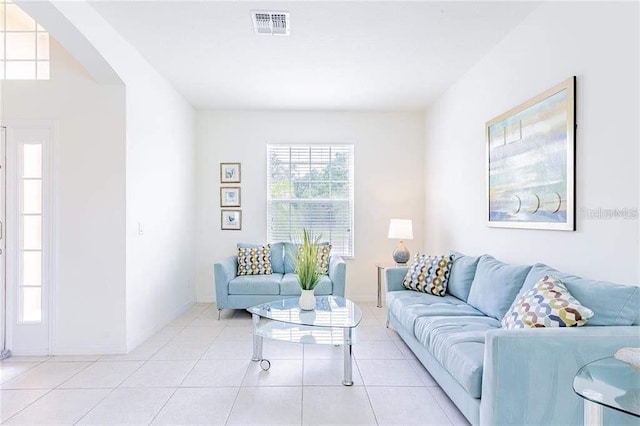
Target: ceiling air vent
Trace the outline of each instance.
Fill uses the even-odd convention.
[[[290,31],[289,12],[259,11],[252,11],[252,19],[254,27],[254,31],[258,34],[265,35],[289,35]]]

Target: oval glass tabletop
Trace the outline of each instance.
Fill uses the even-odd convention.
[[[293,324],[320,327],[353,328],[359,324],[362,318],[362,313],[360,309],[356,304],[349,300],[338,296],[316,296],[316,306],[314,310],[310,311],[301,310],[298,304],[298,298],[289,298],[261,304],[248,308],[247,311],[265,318],[281,322]]]
[[[640,372],[634,369],[628,364],[613,357],[609,357],[588,363],[580,369],[573,380],[573,389],[580,396],[588,400],[625,413],[640,417]]]

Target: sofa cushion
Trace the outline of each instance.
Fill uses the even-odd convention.
[[[297,254],[298,250],[298,245],[290,242],[285,242],[284,245],[283,256],[285,273],[295,273],[295,258]]]
[[[280,284],[280,294],[289,296],[294,295],[301,295],[301,289],[298,280],[298,275],[293,273],[286,273],[284,276]],[[314,290],[314,294],[318,296],[321,295],[332,295],[332,282],[327,275],[323,275]]]
[[[263,295],[276,295],[280,294],[280,283],[283,276],[280,274],[270,274],[268,275],[249,275],[234,277],[229,283],[229,294]]]
[[[414,330],[414,321],[423,316],[483,316],[483,313],[454,297],[449,295],[442,297],[421,293],[403,290],[387,292],[387,305],[389,310],[396,319],[408,330]]]
[[[451,251],[450,254],[453,260],[446,292],[462,300],[467,301],[480,257],[467,256],[461,253],[455,251]]]
[[[450,255],[438,256],[432,256],[416,254],[414,261],[408,270],[402,284],[406,289],[427,293],[438,296],[444,296],[447,286],[452,262]]]
[[[438,361],[473,398],[481,398],[484,351],[484,345],[486,332],[500,327],[500,321],[487,317],[467,317],[461,316],[449,317],[425,316],[416,320],[414,331],[416,338]]]
[[[275,273],[283,274],[285,273],[284,260],[284,242],[279,242],[277,243],[271,243],[271,256],[270,260],[271,260],[272,271]]]
[[[261,245],[257,246],[249,246],[251,247],[241,246],[237,247],[238,265],[237,276],[247,275],[267,275],[272,273],[270,258],[271,254],[270,245]]]
[[[545,276],[521,296],[517,297],[512,306],[502,320],[502,326],[507,329],[514,328],[572,327],[584,325],[593,315],[593,311],[583,305],[573,297],[560,280],[554,277]]]
[[[467,302],[468,303],[490,317],[501,320],[509,309],[523,285],[525,279],[531,268],[531,266],[510,265],[497,260],[491,256],[487,255],[482,255],[479,261],[474,279],[472,284]]]
[[[586,326],[621,326],[638,325],[640,321],[640,289],[636,286],[616,284],[608,282],[586,279],[558,271],[544,264],[535,264],[527,276],[519,296],[530,289],[542,278],[547,275],[556,277],[560,279],[572,295],[584,305],[590,308],[594,313],[593,317],[587,322]]]

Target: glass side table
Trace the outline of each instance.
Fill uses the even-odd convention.
[[[603,407],[611,408],[633,416],[640,417],[640,372],[634,369],[628,364],[618,360],[613,357],[608,357],[586,364],[577,372],[573,382],[573,390],[584,399],[584,425],[603,425]]]

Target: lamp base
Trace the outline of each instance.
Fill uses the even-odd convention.
[[[406,265],[410,258],[410,253],[409,251],[403,243],[404,242],[400,241],[398,246],[393,252],[392,256],[395,263],[401,265]]]

